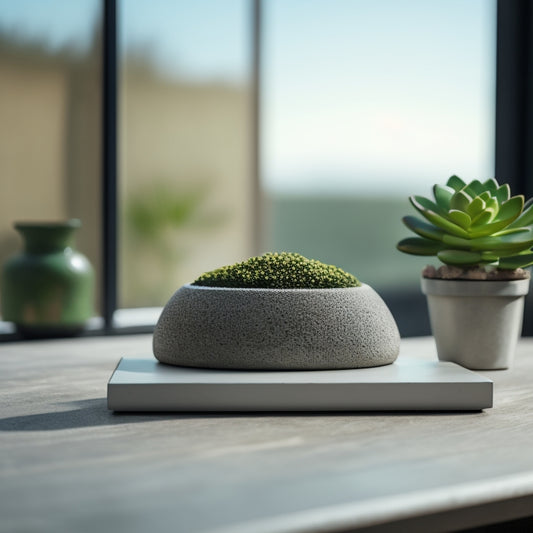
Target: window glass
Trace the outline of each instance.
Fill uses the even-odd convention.
[[[250,113],[250,23],[249,3],[244,0],[127,0],[119,4],[121,64],[120,117],[120,221],[119,306],[124,307],[162,306],[180,285],[192,281],[204,271],[243,259],[249,255],[251,246],[250,210],[252,185],[250,175],[251,134]]]
[[[291,250],[344,268],[386,295],[418,293],[418,279],[427,259],[404,255],[394,249],[396,242],[409,233],[400,220],[403,215],[413,213],[407,198],[411,194],[430,194],[432,184],[445,181],[453,173],[468,179],[493,177],[495,46],[495,2],[483,0],[373,0],[271,0],[263,3],[262,153],[264,186],[268,199],[269,222],[266,233],[266,247],[281,250]]]
[[[74,217],[81,219],[83,225],[77,236],[77,247],[88,256],[98,273],[100,265],[100,187],[101,165],[100,151],[101,79],[101,2],[97,0],[78,0],[74,3],[55,0],[1,0],[0,8],[0,264],[23,245],[13,228],[13,222],[21,220],[61,220]]]

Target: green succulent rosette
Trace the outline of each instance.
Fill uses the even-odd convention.
[[[445,264],[464,267],[491,265],[500,269],[510,269],[523,268],[533,264],[533,198],[524,203],[524,195],[511,196],[509,184],[500,185],[494,178],[483,182],[476,180],[466,183],[460,178],[454,175],[448,179],[446,185],[434,185],[433,190],[434,200],[419,196],[410,196],[410,202],[424,219],[413,216],[407,216],[402,219],[403,223],[418,236],[403,239],[396,245],[399,250],[409,254],[425,256],[435,256]]]

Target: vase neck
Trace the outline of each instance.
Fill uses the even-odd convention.
[[[74,233],[80,225],[79,221],[75,220],[70,220],[65,222],[49,223],[15,223],[15,229],[22,235],[26,252],[37,254],[61,251],[73,244],[74,238]]]

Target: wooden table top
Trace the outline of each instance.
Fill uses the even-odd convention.
[[[481,412],[457,413],[412,413],[114,414],[106,408],[106,384],[121,356],[151,355],[151,335],[139,335],[9,343],[0,344],[0,531],[77,532],[109,531],[130,533],[164,531],[226,533],[264,533],[330,531],[443,531],[533,515],[533,339],[521,339],[514,367],[507,371],[479,372],[494,381],[494,407]],[[402,339],[402,355],[436,358],[433,338]]]

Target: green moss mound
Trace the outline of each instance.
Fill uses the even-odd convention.
[[[333,265],[327,265],[319,261],[306,258],[298,254],[284,252],[280,253],[267,253],[258,257],[253,257],[243,262],[219,268],[201,275],[192,285],[232,288],[261,288],[284,289],[317,288],[340,288],[357,287],[361,285],[356,277]]]

